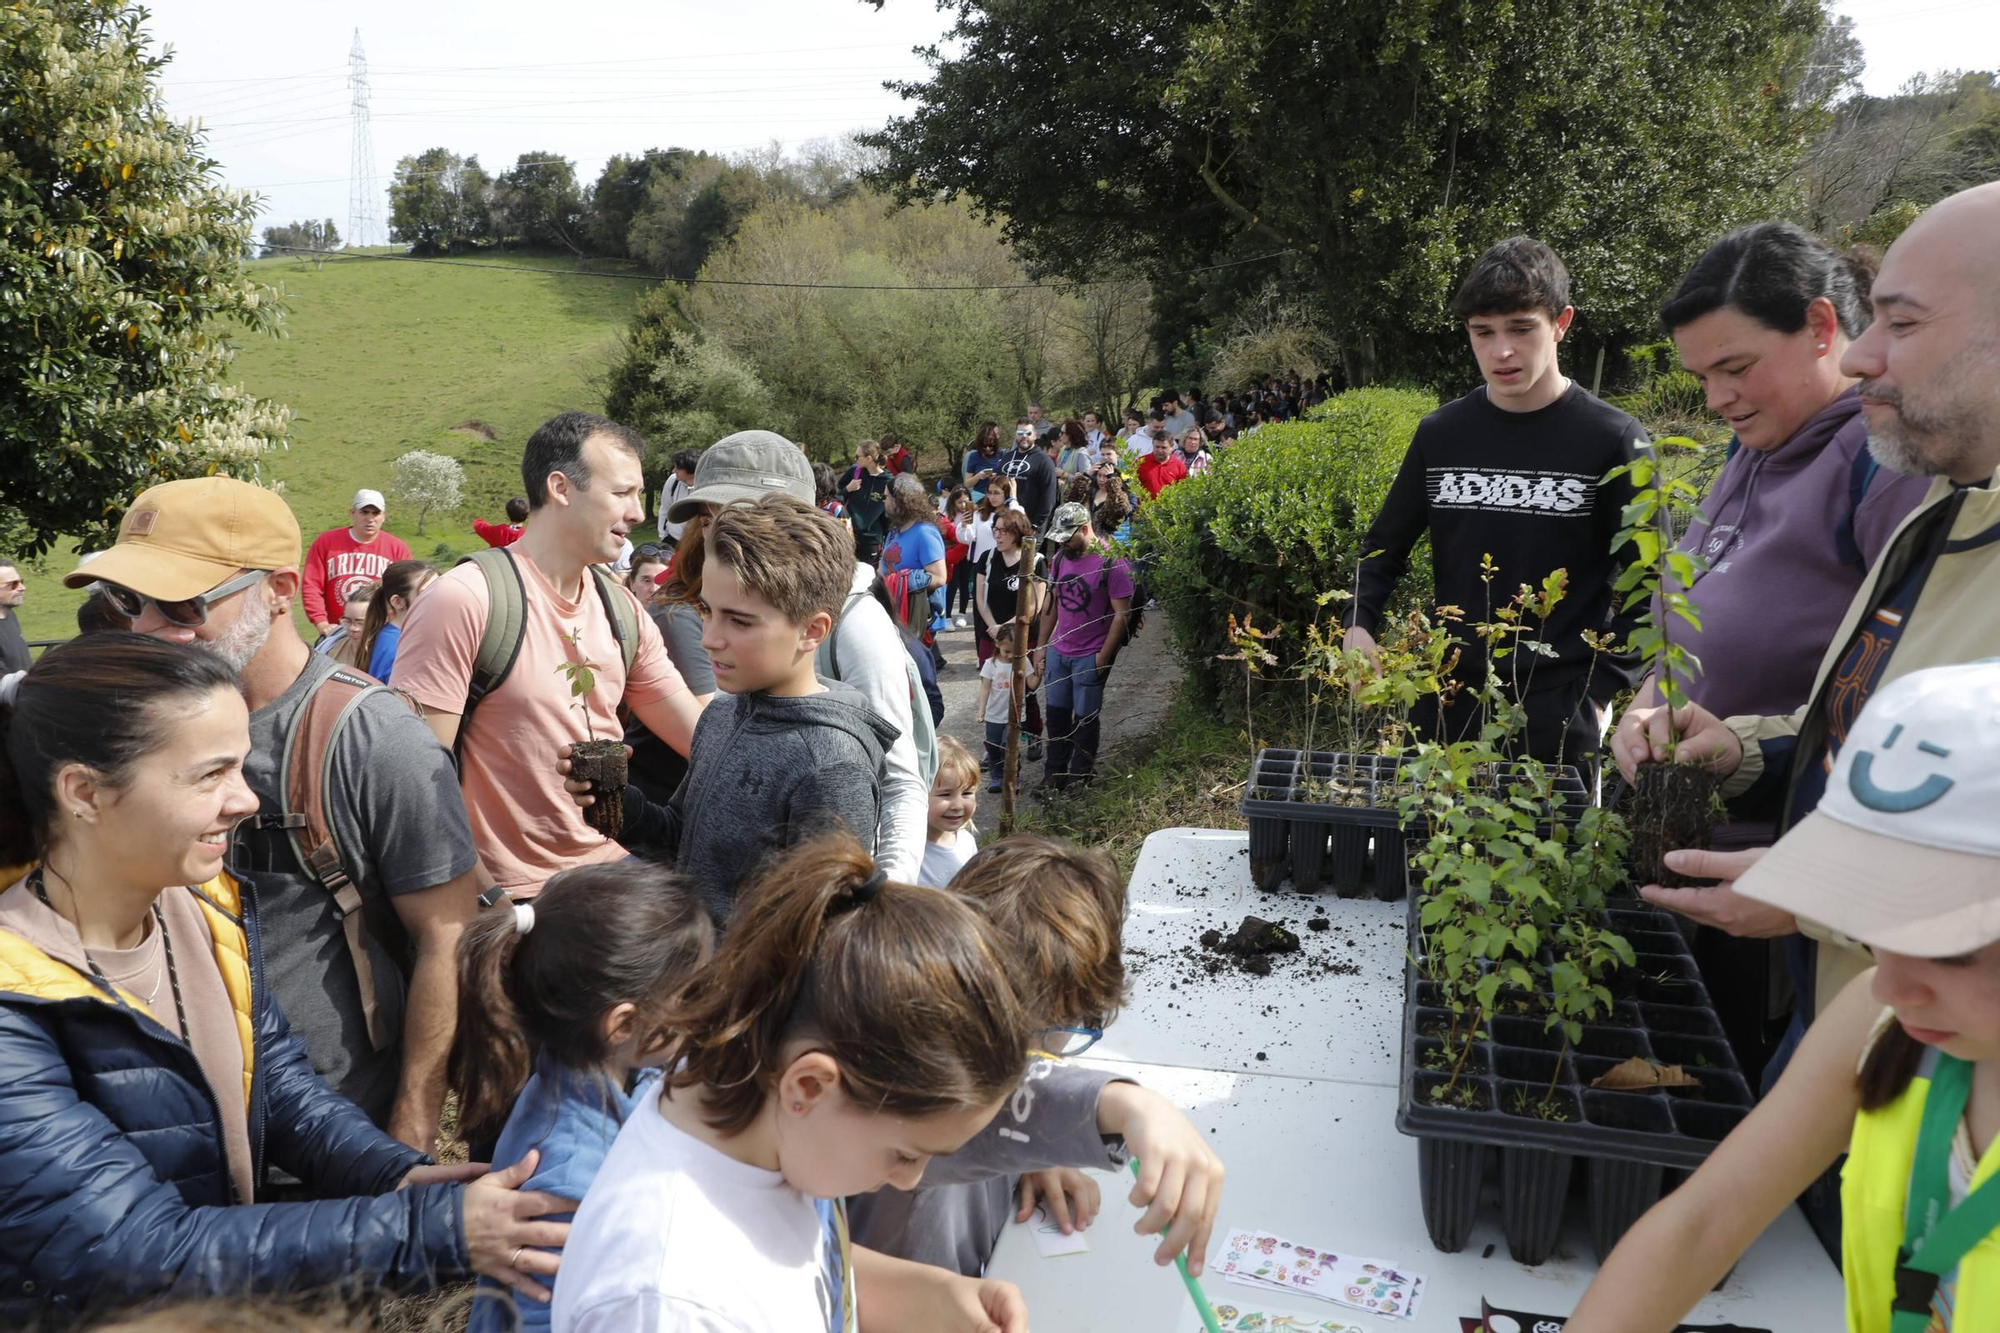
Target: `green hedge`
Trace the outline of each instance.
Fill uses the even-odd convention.
[[[1433,396],[1416,391],[1370,388],[1339,394],[1294,422],[1267,426],[1218,455],[1211,471],[1174,485],[1144,507],[1133,529],[1138,552],[1147,567],[1147,589],[1165,611],[1188,678],[1202,700],[1232,708],[1243,700],[1241,667],[1215,660],[1227,650],[1228,617],[1254,613],[1257,626],[1282,626],[1272,648],[1283,665],[1266,674],[1290,673],[1305,646],[1307,628],[1316,615],[1337,616],[1339,607],[1318,608],[1318,597],[1328,589],[1351,589],[1361,541],[1423,417],[1439,405]],[[1413,555],[1403,594],[1429,596],[1431,579],[1427,541]]]

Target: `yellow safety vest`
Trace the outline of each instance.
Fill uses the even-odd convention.
[[[1905,1232],[1905,1216],[1912,1165],[1936,1056],[1928,1051],[1909,1087],[1889,1106],[1857,1116],[1842,1177],[1842,1259],[1849,1333],[1889,1333],[1895,1290],[1895,1268]],[[1957,1268],[1953,1333],[1985,1333],[2000,1329],[2000,1231],[1989,1235],[1962,1258]],[[1976,1188],[2000,1171],[2000,1141],[1996,1141],[1981,1158],[1970,1185]]]

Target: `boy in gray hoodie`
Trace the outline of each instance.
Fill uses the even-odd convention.
[[[718,920],[726,920],[740,884],[767,855],[841,824],[873,853],[886,749],[897,739],[896,727],[871,710],[858,690],[816,676],[814,658],[846,598],[852,562],[850,539],[836,520],[790,496],[773,493],[723,506],[708,523],[702,558],[703,641],[720,694],[702,713],[690,749],[688,774],[667,806],[654,805],[628,785],[619,842],[633,850],[673,861],[698,887]]]

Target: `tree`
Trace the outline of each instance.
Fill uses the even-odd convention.
[[[892,430],[922,455],[957,454],[982,419],[1012,419],[1031,395],[1085,378],[1079,348],[1062,332],[1071,299],[1049,290],[971,290],[1028,282],[994,227],[980,223],[964,203],[895,210],[879,195],[864,192],[823,210],[786,197],[759,204],[703,269],[703,278],[754,279],[791,286],[698,286],[684,301],[685,316],[704,339],[720,343],[751,368],[770,394],[773,414],[816,459],[848,458],[858,440]]]
[[[914,107],[867,141],[887,155],[873,178],[909,202],[965,196],[996,222],[1032,270],[1085,278],[1126,263],[1157,281],[1201,265],[1284,252],[1282,273],[1317,297],[1333,323],[1350,380],[1464,373],[1446,307],[1454,283],[1478,251],[1503,236],[1528,230],[1552,243],[1575,272],[1585,340],[1649,335],[1656,296],[1719,229],[1760,216],[1802,145],[1799,115],[1782,67],[1821,22],[1818,0],[1523,0],[1497,7],[1480,0],[1306,0],[1284,5],[1213,5],[1204,0],[1107,0],[1080,7],[1057,0],[956,0],[957,22],[929,52],[930,79],[896,85]]]
[[[265,228],[263,241],[264,257],[298,255],[302,260],[310,259],[316,269],[323,267],[327,253],[340,249],[342,242],[334,222],[331,218],[322,220],[309,220]]]
[[[401,455],[392,466],[392,489],[398,498],[416,506],[418,510],[417,534],[423,535],[425,519],[432,508],[453,509],[461,504],[463,468],[457,460],[435,452],[416,450]]]
[[[1074,299],[1057,311],[1058,323],[1082,354],[1081,376],[1067,394],[1081,406],[1095,407],[1107,429],[1117,429],[1123,409],[1135,403],[1157,373],[1150,328],[1152,291],[1142,278],[1092,282],[1079,288]]]
[[[492,191],[496,239],[511,239],[530,247],[565,248],[579,255],[585,254],[588,242],[586,202],[579,187],[572,163],[558,155],[545,152],[520,153],[515,166],[501,174]]]
[[[488,238],[491,230],[492,182],[475,157],[463,158],[445,148],[435,148],[398,161],[389,188],[392,239],[408,242],[417,254],[441,254],[466,249]]]
[[[251,195],[221,187],[202,132],[167,115],[156,83],[167,58],[148,53],[138,7],[81,0],[25,0],[0,10],[0,86],[8,91],[0,132],[0,365],[0,527],[25,532],[26,554],[40,554],[64,534],[88,546],[105,544],[135,494],[160,481],[221,472],[254,479],[263,453],[286,437],[291,413],[230,383],[230,324],[274,333],[283,315],[275,290],[246,277],[241,261],[252,241],[256,208]]]

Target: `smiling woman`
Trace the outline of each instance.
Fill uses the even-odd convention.
[[[55,648],[0,689],[0,863],[33,868],[0,877],[0,1080],[0,1229],[11,1241],[0,1256],[0,1326],[58,1328],[113,1306],[154,1298],[292,1290],[350,1282],[415,1290],[480,1272],[513,1273],[506,1257],[519,1247],[561,1242],[565,1228],[531,1220],[548,1210],[512,1188],[527,1173],[499,1172],[464,1186],[483,1169],[440,1168],[379,1130],[316,1075],[265,988],[253,890],[222,872],[230,833],[259,804],[243,778],[249,715],[233,669],[218,651],[110,630]],[[329,1202],[251,1205],[259,1195],[258,1163],[270,1160]]]

